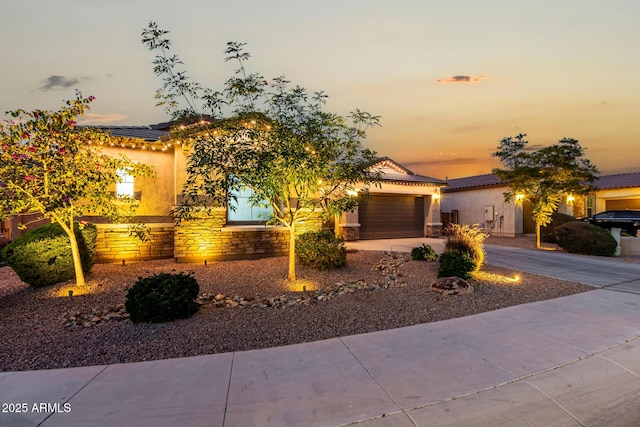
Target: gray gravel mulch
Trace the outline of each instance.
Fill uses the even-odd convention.
[[[217,307],[210,303],[204,305],[193,318],[158,324],[134,324],[114,313],[125,303],[127,289],[140,277],[163,272],[193,272],[200,285],[201,294],[221,294],[246,298],[279,296],[302,297],[300,292],[286,282],[287,257],[210,263],[206,266],[194,264],[176,264],[169,259],[120,265],[112,264],[94,265],[85,291],[75,288],[71,282],[38,289],[28,288],[9,267],[0,268],[0,371],[9,371],[71,367],[151,360],[255,349],[293,344],[437,321],[479,313],[505,307],[568,295],[593,289],[585,285],[523,273],[518,281],[513,280],[516,272],[487,265],[472,282],[476,292],[470,295],[445,296],[429,291],[428,285],[437,275],[437,263],[410,261],[406,254],[397,270],[399,280],[389,288],[374,290],[352,290],[322,301],[314,300],[284,308]],[[389,254],[378,252],[349,252],[346,267],[331,271],[319,271],[298,265],[297,273],[310,296],[318,289],[326,292],[338,283],[347,284],[356,282],[383,285],[390,282],[378,267],[391,259]],[[67,327],[69,316],[77,316],[80,321],[76,327]],[[74,297],[68,298],[68,290],[74,290]]]

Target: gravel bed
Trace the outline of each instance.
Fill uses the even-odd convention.
[[[472,283],[476,291],[471,295],[443,296],[428,290],[429,283],[436,277],[437,263],[411,261],[404,255],[395,271],[380,271],[380,265],[398,255],[375,252],[348,253],[347,266],[333,271],[320,271],[298,266],[299,285],[305,285],[309,294],[335,287],[337,283],[347,284],[356,282],[383,285],[389,282],[384,273],[397,276],[393,286],[384,289],[354,290],[323,301],[313,301],[284,308],[217,307],[206,303],[193,318],[160,324],[134,324],[117,314],[105,321],[105,313],[111,313],[124,303],[127,290],[139,277],[164,272],[193,272],[199,283],[201,294],[240,296],[244,298],[285,296],[298,297],[302,294],[286,283],[287,257],[210,263],[206,266],[193,264],[177,264],[169,260],[132,263],[125,265],[107,264],[95,265],[87,279],[88,287],[84,292],[69,282],[39,289],[30,288],[20,281],[9,267],[0,268],[0,371],[60,368],[152,360],[272,347],[375,331],[459,317],[524,303],[554,298],[594,289],[585,285],[523,273],[519,282],[513,281],[515,272],[487,265]],[[99,317],[103,320],[91,327],[69,327],[64,324],[70,313]],[[74,290],[74,297],[68,298],[68,290]]]

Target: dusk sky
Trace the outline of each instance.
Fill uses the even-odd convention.
[[[488,173],[500,163],[490,156],[503,137],[526,132],[531,146],[551,145],[563,137],[577,138],[603,174],[640,171],[640,0],[469,0],[329,0],[319,1],[288,0],[200,1],[130,0],[6,0],[0,18],[2,53],[0,61],[0,111],[15,109],[58,109],[64,100],[73,98],[75,88],[95,97],[88,124],[145,125],[169,120],[163,110],[155,105],[154,94],[162,81],[152,73],[153,54],[142,45],[140,34],[151,20],[170,32],[174,52],[182,58],[192,79],[217,90],[234,71],[234,66],[223,61],[226,41],[246,42],[251,56],[247,69],[270,78],[282,75],[311,91],[323,90],[329,95],[328,110],[345,115],[356,107],[382,117],[382,127],[371,130],[365,144],[383,156],[388,156],[417,173],[442,179]]]

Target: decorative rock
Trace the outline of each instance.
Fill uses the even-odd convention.
[[[126,313],[124,304],[120,304],[120,305],[106,309],[98,309],[94,308],[85,312],[76,311],[76,312],[63,313],[60,319],[65,327],[73,329],[80,327],[89,328],[110,321],[117,321],[129,318],[129,314]]]
[[[431,291],[437,292],[446,295],[462,295],[471,294],[475,291],[472,285],[471,285],[465,280],[458,277],[445,277],[441,278],[438,278],[432,281],[429,287]]]

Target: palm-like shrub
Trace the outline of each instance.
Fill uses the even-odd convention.
[[[483,265],[485,256],[484,247],[484,241],[488,236],[476,225],[470,226],[466,224],[450,224],[447,228],[447,240],[445,244],[445,252],[455,251],[460,252],[467,253],[474,263],[474,271],[478,271]]]

